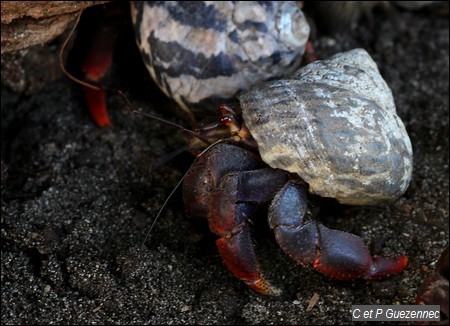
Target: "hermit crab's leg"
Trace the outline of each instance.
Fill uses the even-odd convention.
[[[342,280],[351,280],[361,277],[367,280],[375,281],[399,274],[407,266],[407,259],[404,255],[393,259],[376,256],[372,257],[362,239],[355,235],[337,230],[329,229],[315,221],[305,221],[304,216],[306,212],[306,189],[300,184],[293,182],[289,182],[281,189],[272,202],[269,214],[269,225],[274,229],[277,241],[285,252],[294,260],[304,265],[312,264],[315,269],[331,278]]]
[[[427,277],[419,288],[416,300],[416,304],[425,305],[439,305],[440,307],[441,324],[448,324],[449,316],[449,248],[447,247],[442,253],[436,264],[434,273]]]
[[[251,288],[259,293],[275,295],[280,292],[264,280],[261,274],[252,243],[248,223],[252,209],[250,202],[267,202],[271,200],[276,192],[288,181],[288,176],[284,171],[266,168],[261,170],[233,172],[226,175],[222,178],[219,187],[211,193],[212,204],[208,217],[210,229],[220,237],[216,242],[220,255],[230,271],[237,277],[242,280]]]
[[[112,125],[107,112],[106,98],[104,88],[100,84],[101,80],[109,70],[113,60],[113,54],[117,36],[121,27],[122,22],[120,18],[120,10],[110,10],[99,19],[98,29],[92,33],[95,33],[89,46],[81,68],[84,74],[84,77],[87,82],[97,84],[98,90],[83,86],[85,96],[91,116],[98,126],[102,127]]]

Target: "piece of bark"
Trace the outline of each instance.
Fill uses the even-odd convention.
[[[76,17],[82,8],[109,2],[107,1],[12,1],[1,1],[1,53],[22,50],[35,45],[44,44],[52,40],[62,34]]]

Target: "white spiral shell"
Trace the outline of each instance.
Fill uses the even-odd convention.
[[[309,26],[303,13],[295,1],[265,1],[261,2],[247,1],[178,1],[154,1],[150,2],[134,2],[131,7],[137,42],[147,68],[153,78],[166,95],[172,98],[184,109],[216,111],[217,105],[235,98],[238,91],[247,90],[257,82],[277,78],[294,72],[299,67],[309,35]]]
[[[262,159],[272,167],[296,173],[309,184],[311,192],[324,197],[332,197],[345,204],[360,205],[372,205],[394,200],[405,192],[411,179],[412,171],[412,146],[404,125],[396,113],[392,92],[380,74],[376,64],[364,49],[355,49],[332,57],[327,60],[317,61],[300,69],[288,79],[263,83],[254,87],[240,97],[244,121],[258,144]]]

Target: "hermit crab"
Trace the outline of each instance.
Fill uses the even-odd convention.
[[[412,175],[412,146],[403,123],[397,115],[391,90],[381,76],[376,64],[364,49],[355,49],[303,67],[288,78],[259,84],[239,96],[242,114],[225,105],[220,106],[220,122],[204,124],[198,131],[203,138],[209,137],[210,143],[198,156],[183,182],[183,197],[188,216],[207,218],[210,230],[219,237],[216,242],[220,254],[229,270],[252,289],[260,293],[276,295],[280,291],[264,279],[255,254],[250,233],[250,221],[255,218],[255,203],[270,202],[268,221],[281,248],[294,260],[303,265],[310,265],[325,275],[338,280],[352,280],[360,277],[369,280],[379,280],[402,272],[408,263],[405,256],[390,258],[372,256],[361,238],[353,234],[331,229],[312,219],[308,206],[308,194],[334,198],[342,204],[361,205],[375,205],[395,200],[406,191]],[[198,146],[201,141],[192,141],[192,147]]]

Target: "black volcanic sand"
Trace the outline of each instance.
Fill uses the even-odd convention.
[[[231,275],[223,264],[207,228],[186,218],[179,189],[172,197],[144,245],[143,241],[158,211],[193,159],[186,153],[162,164],[160,158],[185,145],[185,135],[169,126],[131,114],[113,92],[107,94],[113,127],[100,129],[91,121],[79,87],[63,76],[33,96],[17,95],[2,87],[2,161],[8,166],[8,179],[2,180],[1,215],[2,258],[1,271],[1,324],[351,324],[351,304],[414,304],[418,287],[433,270],[436,259],[448,244],[449,179],[448,154],[449,27],[447,17],[425,11],[411,12],[399,10],[393,19],[380,12],[374,12],[372,25],[362,24],[352,31],[332,36],[319,36],[314,43],[318,55],[323,58],[338,52],[363,47],[372,55],[393,92],[399,114],[405,123],[414,148],[414,170],[412,182],[404,196],[389,207],[325,209],[322,220],[326,225],[354,233],[362,237],[374,252],[388,255],[406,254],[409,258],[409,265],[403,274],[383,282],[339,282],[330,280],[312,269],[297,265],[283,253],[264,224],[255,227],[255,246],[267,278],[283,290],[281,297],[267,297],[254,293]],[[110,90],[123,89],[137,107],[189,127],[182,114],[174,113],[174,105],[161,94],[150,81],[137,57],[138,53],[130,46],[118,56],[104,83]],[[132,35],[120,40],[131,45]]]

